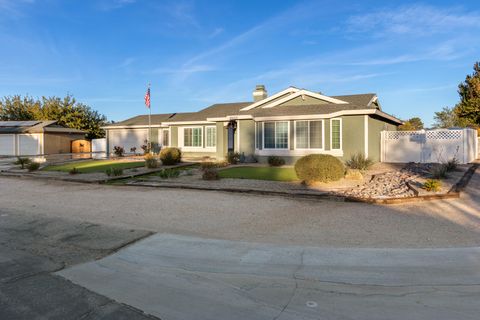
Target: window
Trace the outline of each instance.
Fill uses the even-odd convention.
[[[262,147],[262,123],[260,122],[256,122],[255,124],[256,128],[255,126],[256,132],[255,130],[256,135],[256,139],[255,144],[256,149],[261,149]]]
[[[200,127],[196,127],[194,128],[184,128],[184,146],[187,147],[202,147],[203,143],[202,142],[202,128]]]
[[[162,137],[162,146],[169,146],[169,129],[163,129],[162,132],[163,136]]]
[[[295,121],[295,139],[296,149],[323,149],[323,120],[316,120],[314,121]]]
[[[331,119],[330,123],[331,129],[331,149],[333,150],[337,150],[342,148],[341,135],[341,119]]]
[[[288,122],[264,122],[264,149],[288,149],[288,144],[289,132],[288,134],[289,127]]]
[[[206,147],[215,147],[216,145],[216,127],[212,127],[214,126],[210,127],[206,127]]]

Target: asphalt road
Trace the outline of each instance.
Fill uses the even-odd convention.
[[[51,217],[58,217],[128,228],[143,229],[155,232],[232,240],[330,247],[375,247],[404,248],[480,246],[480,168],[472,179],[461,199],[434,201],[396,205],[374,205],[328,201],[296,200],[279,197],[171,189],[160,189],[141,187],[97,185],[0,177],[0,206],[5,213],[36,214]]]
[[[5,213],[0,207],[0,320],[29,319],[112,319],[139,320],[154,319],[154,317],[146,315],[141,311],[88,290],[54,274],[54,272],[75,264],[101,258],[134,241],[151,234],[143,231],[115,228],[84,222],[76,222],[69,220],[39,216],[12,214]]]

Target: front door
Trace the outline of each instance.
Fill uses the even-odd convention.
[[[233,120],[227,124],[227,148],[228,152],[233,152],[234,150],[235,144],[234,146],[235,137],[235,133],[237,126],[237,122]]]

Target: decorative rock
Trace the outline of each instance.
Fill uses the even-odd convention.
[[[360,170],[356,169],[348,169],[345,175],[345,179],[354,180],[362,180],[363,178],[363,176]]]

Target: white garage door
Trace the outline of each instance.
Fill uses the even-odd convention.
[[[19,155],[36,155],[41,154],[40,145],[40,136],[35,134],[19,134],[18,137],[19,144],[18,149],[19,147]]]
[[[0,155],[7,155],[12,156],[10,155],[15,155],[15,139],[14,141],[15,136],[12,134],[3,134],[1,135],[0,136]]]
[[[146,144],[145,140],[147,140],[148,133],[148,129],[121,129],[117,130],[111,130],[109,134],[109,151],[112,152],[115,146],[119,146],[123,147],[126,153],[130,153],[131,148],[135,147],[137,152],[141,152],[141,146]]]

